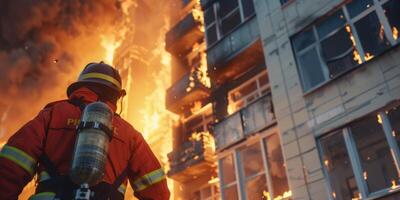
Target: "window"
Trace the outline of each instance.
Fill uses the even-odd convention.
[[[258,99],[260,97],[268,93],[269,91],[269,82],[268,75],[266,71],[263,71],[263,72],[242,84],[238,87],[232,90],[228,93],[228,99],[229,103],[228,108],[228,113],[231,114],[238,110],[239,110],[244,107]]]
[[[204,186],[199,190],[194,193],[194,198],[192,198],[190,199],[197,200],[220,200],[220,197],[218,184],[214,183],[215,184],[208,184]]]
[[[399,142],[397,134],[399,127],[400,113],[398,108],[393,108],[384,112],[380,112],[369,115],[357,121],[352,123],[343,129],[323,137],[319,139],[320,150],[325,173],[329,180],[331,193],[332,198],[337,200],[367,198],[375,198],[388,195],[399,190],[400,178],[400,157]],[[395,196],[391,196],[386,199],[395,199],[400,197],[400,196],[395,194]]]
[[[292,37],[292,42],[298,65],[299,71],[303,85],[304,91],[308,91],[349,70],[381,54],[386,50],[398,43],[398,27],[400,27],[400,15],[398,11],[400,8],[400,2],[395,0],[353,0],[322,20]]]
[[[219,0],[214,3],[205,10],[204,19],[206,30],[206,38],[208,46],[213,44],[235,29],[238,26],[247,19],[253,16],[255,12],[253,1],[245,0]]]
[[[193,133],[198,133],[207,132],[209,128],[209,127],[213,122],[213,118],[211,105],[209,104],[205,106],[200,110],[187,118],[183,119],[184,129],[186,134],[185,136],[185,140],[189,140]]]
[[[261,138],[256,141],[247,142],[244,144],[228,153],[229,154],[219,160],[219,166],[220,174],[222,178],[221,185],[224,191],[222,197],[224,200],[239,199],[245,199],[249,200],[258,199],[286,199],[291,196],[291,192],[289,191],[285,167],[280,144],[279,135],[274,133]],[[235,170],[237,171],[236,176],[234,176]],[[240,194],[242,198],[238,198]],[[268,180],[272,181],[269,184]]]

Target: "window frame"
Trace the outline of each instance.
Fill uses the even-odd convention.
[[[220,6],[220,2],[217,0],[209,6],[206,10],[208,9],[212,9],[214,16],[215,19],[213,23],[207,24],[205,22],[205,36],[206,40],[207,48],[213,46],[223,39],[226,36],[234,32],[237,27],[244,23],[249,19],[256,15],[256,11],[254,10],[253,14],[250,15],[246,17],[244,13],[242,2],[241,0],[234,0],[238,2],[238,6],[224,16],[220,16],[219,14]],[[222,26],[222,21],[227,18],[228,18],[232,15],[237,11],[238,8],[239,10],[240,17],[241,21],[240,24],[236,26],[236,27],[224,34],[223,35]],[[214,25],[216,26],[217,36],[217,40],[212,43],[208,44],[208,38],[207,29]],[[253,1],[253,6],[255,6],[254,3]]]
[[[231,106],[235,107],[233,108],[227,108],[229,109],[233,109],[235,110],[230,112],[228,112],[232,114],[242,109],[251,104],[270,92],[270,83],[268,74],[269,73],[265,70],[260,73],[254,76],[250,79],[242,83],[238,86],[232,89],[228,92],[228,107]],[[236,92],[239,91],[247,86],[248,86],[255,81],[256,83],[256,89],[250,93],[235,101],[232,99],[232,95]],[[261,85],[261,78],[266,75],[268,79],[268,83],[264,85]],[[247,99],[252,96],[255,97],[251,100]],[[267,91],[264,94],[263,91]],[[242,105],[240,106],[237,105]]]
[[[347,151],[351,166],[356,182],[357,188],[359,192],[362,199],[374,199],[390,195],[400,191],[400,187],[398,184],[396,188],[389,187],[378,191],[373,192],[369,192],[367,184],[363,177],[363,171],[359,155],[356,144],[351,131],[350,124],[362,120],[369,115],[379,115],[382,120],[382,129],[384,133],[385,140],[387,143],[391,151],[391,156],[394,162],[396,169],[398,177],[400,177],[400,144],[397,144],[396,138],[392,135],[392,127],[389,120],[388,116],[384,110],[379,111],[375,112],[365,115],[359,119],[351,122],[344,127],[335,130],[330,132],[334,134],[341,134],[345,143],[345,147]],[[327,170],[324,164],[323,156],[324,154],[323,148],[320,139],[330,134],[329,133],[317,138],[317,145],[319,152],[321,163],[323,170],[324,176],[327,180],[325,183],[329,192],[328,196],[329,200],[336,200],[333,196],[333,191],[331,183],[331,179]],[[386,109],[388,110],[396,106],[400,108],[400,104]]]
[[[365,58],[366,54],[362,46],[359,35],[355,26],[355,23],[362,19],[369,14],[374,13],[377,15],[378,21],[384,29],[384,35],[390,44],[389,50],[398,44],[400,44],[400,40],[396,41],[393,37],[392,33],[392,29],[390,26],[389,21],[385,14],[383,9],[383,5],[392,0],[373,0],[373,4],[371,6],[352,18],[351,18],[347,7],[347,3],[341,5],[336,9],[329,13],[332,14],[340,10],[342,10],[346,21],[344,26],[349,26],[354,37],[355,43],[354,49],[360,54],[361,60],[361,64],[358,64],[343,71],[332,77],[329,76],[329,69],[322,55],[322,49],[321,42],[337,33],[341,28],[338,28],[326,35],[322,38],[318,35],[317,28],[320,22],[332,16],[330,15],[325,17],[321,20],[308,26],[295,34],[291,35],[291,41],[296,62],[302,86],[303,93],[306,95],[316,90],[322,86],[335,79],[347,73],[352,70],[357,68],[370,60]],[[318,61],[320,64],[321,71],[323,72],[323,81],[319,83],[306,88],[306,86],[310,80],[306,80],[305,73],[305,66],[301,66],[300,57],[308,52],[313,48],[317,51],[318,57]],[[307,31],[311,29],[312,33],[315,40],[312,44],[304,48],[299,50],[295,49],[293,44],[294,40],[293,38],[299,34]],[[379,54],[373,56],[376,57],[384,53],[385,51]]]
[[[247,140],[217,155],[218,171],[220,179],[220,189],[221,199],[224,200],[224,189],[229,187],[233,185],[233,183],[223,185],[222,179],[222,173],[221,160],[226,157],[233,156],[233,160],[235,171],[235,181],[238,199],[246,199],[246,187],[245,183],[249,180],[260,175],[264,175],[270,197],[270,199],[273,199],[274,193],[273,189],[273,185],[268,162],[267,157],[267,148],[268,148],[264,142],[266,140],[271,136],[276,135],[280,138],[280,142],[281,142],[280,134],[277,128],[274,128],[266,130],[260,134],[254,136],[251,140]],[[263,167],[263,171],[247,177],[245,176],[241,160],[240,159],[240,151],[245,148],[255,144],[260,145]],[[288,177],[287,168],[285,168],[286,179],[288,182]],[[280,143],[280,148],[282,149],[282,143]],[[290,187],[287,188],[290,190]]]

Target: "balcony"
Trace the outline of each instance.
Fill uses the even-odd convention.
[[[168,154],[170,169],[167,174],[170,178],[183,183],[194,179],[201,176],[214,174],[215,168],[215,156],[213,144],[215,142],[210,138],[213,137],[209,134],[200,134],[197,139],[183,143],[181,147]]]
[[[221,150],[246,138],[246,137],[259,132],[269,127],[275,123],[275,115],[273,111],[272,98],[270,94],[262,97],[257,100],[244,108],[226,118],[218,123],[214,125],[214,133],[216,140],[216,149]]]
[[[183,53],[191,49],[193,45],[204,37],[204,33],[200,29],[201,23],[197,21],[193,18],[192,12],[191,12],[178,23],[173,28],[167,32],[166,37],[166,50],[171,53],[178,54]]]
[[[209,68],[209,72],[211,77],[217,85],[219,85],[228,80],[232,80],[236,76],[244,72],[254,66],[264,63],[263,51],[261,42],[260,41],[258,24],[255,15],[248,20],[244,22],[232,32],[213,45],[208,47],[207,52],[207,60]]]
[[[167,89],[166,96],[166,108],[171,111],[175,113],[180,114],[186,107],[190,107],[191,104],[196,101],[200,101],[208,97],[210,93],[210,89],[198,80],[192,73],[188,73],[181,79],[175,83],[169,88]]]

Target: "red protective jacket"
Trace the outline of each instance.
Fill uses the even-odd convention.
[[[81,116],[81,111],[79,107],[72,104],[66,100],[52,103],[47,106],[32,120],[26,124],[11,137],[0,153],[0,200],[10,200],[17,199],[25,185],[30,182],[36,173],[45,176],[44,168],[37,164],[39,157],[44,152],[55,166],[60,174],[68,174],[70,169],[76,135],[76,127]],[[137,198],[149,200],[168,200],[170,195],[164,173],[158,161],[141,134],[128,123],[116,114],[113,120],[114,131],[113,137],[109,145],[108,158],[106,165],[106,172],[103,181],[111,184],[127,167],[128,178]],[[69,98],[81,98],[86,103],[90,103],[99,99],[95,93],[86,88],[82,88],[75,91]],[[117,189],[123,193],[125,191],[127,180]],[[109,104],[114,111],[116,106]],[[39,195],[53,195],[47,193]],[[45,178],[40,176],[39,180]]]

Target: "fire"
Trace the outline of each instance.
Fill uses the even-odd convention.
[[[362,62],[362,61],[361,57],[359,53],[356,49],[356,44],[354,36],[352,33],[351,28],[349,25],[346,25],[346,30],[349,34],[350,40],[351,40],[354,51],[353,52],[353,57],[354,61],[355,61],[359,64],[363,63]]]
[[[377,121],[380,125],[381,124],[383,123],[381,115],[378,114],[377,117]]]
[[[192,10],[192,13],[193,17],[195,20],[196,21],[201,23],[200,30],[200,31],[205,32],[204,21],[204,14],[201,7],[201,3],[200,1],[202,0],[195,0],[195,4]]]
[[[394,26],[392,27],[393,37],[395,40],[398,40],[399,36],[399,32],[397,28]]]
[[[366,61],[368,61],[372,59],[373,57],[374,59],[374,55],[373,55],[368,52],[366,52],[364,57]]]
[[[392,183],[391,188],[393,190],[398,188],[400,186],[398,185],[397,184],[395,180],[392,180],[391,183]]]
[[[384,36],[385,32],[384,34],[384,28],[382,24],[380,27],[379,34],[379,38],[382,42],[384,40]]]
[[[292,195],[292,191],[290,190],[285,192],[284,191],[283,195],[280,195],[272,199],[275,200],[280,200],[289,199]],[[263,193],[263,197],[267,199],[267,200],[271,200],[271,196],[269,192],[264,190]]]
[[[101,45],[104,47],[105,51],[105,58],[104,58],[106,63],[112,64],[113,63],[114,53],[117,48],[121,45],[121,40],[117,40],[114,35],[109,36],[101,35]]]
[[[203,141],[204,148],[207,149],[212,150],[210,151],[214,152],[216,148],[215,147],[215,142],[214,138],[211,134],[210,132],[206,131],[202,132],[198,132],[192,133],[191,137],[188,139],[191,141]]]

